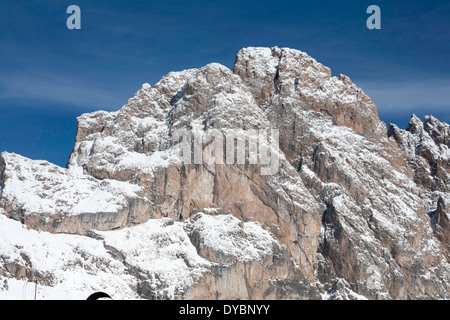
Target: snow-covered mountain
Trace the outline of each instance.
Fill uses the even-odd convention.
[[[0,298],[31,298],[34,294],[35,285],[26,283],[37,281],[37,299],[85,299],[94,291],[105,291],[115,299],[448,299],[450,295],[450,222],[450,134],[449,126],[430,116],[422,121],[413,115],[406,131],[381,122],[371,99],[346,76],[332,77],[329,69],[299,50],[274,48],[243,48],[237,55],[233,71],[215,62],[202,68],[169,73],[153,86],[146,84],[119,111],[84,114],[78,118],[75,145],[66,168],[4,152],[0,159]],[[229,150],[242,150],[243,160]],[[230,132],[239,136],[228,139]],[[258,141],[256,150],[250,142]],[[257,149],[259,157],[252,158]]]

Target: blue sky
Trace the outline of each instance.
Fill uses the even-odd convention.
[[[66,164],[74,143],[77,115],[97,110],[118,110],[146,81],[152,85],[168,72],[203,66],[216,61],[232,69],[236,53],[242,48],[250,46],[287,47],[302,50],[332,69],[333,75],[346,74],[372,98],[377,105],[382,121],[395,123],[404,128],[413,112],[420,117],[431,114],[446,122],[450,122],[450,1],[367,1],[363,0],[317,1],[265,1],[261,0],[179,1],[50,0],[44,1],[20,0],[2,0],[0,7],[0,151],[14,152],[35,159],[44,159],[62,166]],[[366,8],[373,3],[381,8],[381,30],[368,30]],[[67,7],[74,4],[81,8],[81,30],[66,29]]]

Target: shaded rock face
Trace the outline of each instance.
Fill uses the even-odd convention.
[[[403,151],[408,165],[413,173],[414,182],[418,185],[421,190],[430,220],[431,226],[436,236],[441,242],[444,247],[444,252],[448,261],[449,255],[449,245],[450,229],[448,221],[450,194],[450,125],[441,122],[432,116],[426,116],[423,122],[413,114],[406,130],[402,130],[392,123],[389,129],[388,135],[395,140]]]
[[[173,241],[180,246],[187,242],[195,248],[202,272],[185,251],[181,264],[193,275],[188,284],[173,284],[162,271],[146,270],[140,265],[127,263],[132,254],[117,244],[103,244],[114,259],[123,261],[128,273],[138,284],[129,284],[135,294],[146,299],[180,298],[185,299],[421,299],[449,298],[449,234],[450,142],[449,126],[430,116],[422,122],[414,116],[405,131],[391,124],[389,129],[379,120],[376,107],[370,98],[346,76],[332,77],[329,69],[301,51],[275,47],[242,49],[237,55],[233,71],[215,62],[202,68],[169,73],[152,87],[146,83],[119,111],[84,114],[78,118],[75,145],[66,169],[43,162],[29,160],[16,155],[3,153],[0,162],[1,190],[0,207],[4,214],[36,230],[92,236],[96,232],[127,228],[132,235],[134,229],[152,220],[168,219],[183,224],[187,239]],[[175,136],[179,130],[187,130],[194,135],[187,138],[189,142],[212,129],[224,134],[232,128],[245,131],[278,129],[280,139],[270,152],[278,157],[277,170],[272,174],[262,174],[261,164],[206,162],[186,164],[180,154],[181,142]],[[199,228],[199,223],[208,217],[230,216],[244,223],[257,223],[273,237],[272,251],[245,259],[240,255],[249,236],[243,228],[228,236],[236,241],[228,246],[237,249],[225,254],[218,245],[205,240],[206,229]],[[199,145],[205,151],[213,142],[202,140]],[[266,238],[256,237],[253,245]]]

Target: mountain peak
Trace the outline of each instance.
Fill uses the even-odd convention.
[[[346,76],[332,77],[330,69],[301,51],[287,48],[248,47],[238,51],[233,70],[215,62],[199,68],[167,73],[154,87],[144,84],[122,108],[114,112],[97,111],[78,117],[75,143],[67,168],[6,153],[0,157],[0,224],[15,232],[0,232],[0,280],[9,280],[31,275],[30,265],[43,285],[40,289],[52,298],[62,286],[66,295],[81,296],[81,291],[93,288],[92,278],[100,278],[122,298],[171,299],[354,299],[448,299],[450,286],[449,241],[450,173],[449,126],[430,116],[422,122],[414,114],[406,131],[391,124],[388,134],[372,100]],[[63,247],[69,259],[62,261],[56,259]],[[74,273],[81,282],[75,286],[70,280]],[[41,263],[44,256],[50,257],[46,266]],[[25,239],[33,239],[37,245],[30,245]],[[226,276],[228,281],[216,281]]]

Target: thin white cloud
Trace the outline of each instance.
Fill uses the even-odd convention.
[[[385,81],[361,81],[356,84],[364,90],[366,94],[370,96],[377,106],[379,110],[395,113],[401,111],[407,112],[417,110],[433,112],[434,111],[446,111],[450,114],[450,78],[439,78],[427,79],[418,77],[414,79],[393,81],[385,78]]]
[[[79,78],[71,79],[70,76],[50,75],[21,74],[19,75],[0,75],[0,100],[6,100],[13,99],[29,101],[36,100],[40,102],[45,101],[67,105],[79,106],[85,108],[90,108],[117,109],[121,107],[120,102],[127,103],[115,93],[112,87],[110,91],[88,80],[82,82]]]

